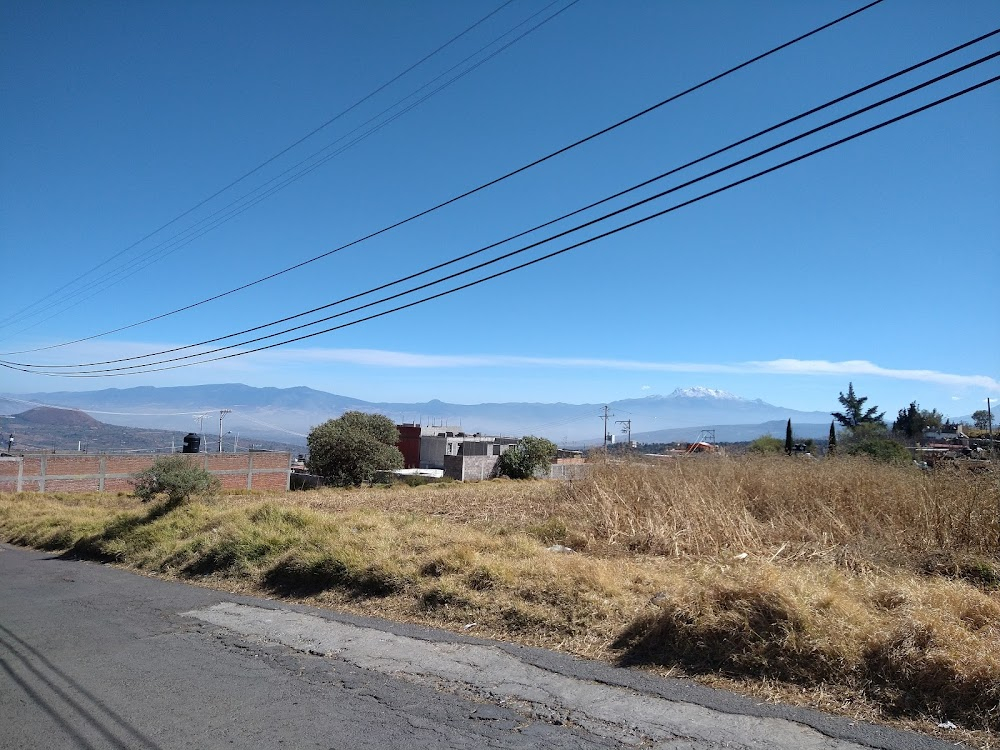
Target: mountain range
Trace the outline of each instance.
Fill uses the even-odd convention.
[[[36,406],[54,406],[82,410],[105,423],[218,435],[221,410],[223,431],[303,445],[310,428],[351,409],[384,414],[396,422],[455,427],[470,433],[518,436],[528,434],[545,436],[561,444],[602,442],[604,404],[533,403],[525,402],[458,404],[435,400],[417,403],[371,402],[300,386],[289,388],[261,388],[238,384],[213,384],[196,386],[144,387],[74,392],[46,392],[0,395],[0,431],[16,431],[17,414]],[[829,412],[795,410],[701,386],[678,389],[669,394],[608,402],[608,431],[623,440],[627,420],[631,420],[632,440],[651,442],[697,439],[702,429],[714,429],[718,441],[748,440],[763,434],[784,434],[784,422],[791,418],[797,437],[825,437],[830,423]]]
[[[10,422],[10,427],[0,442],[0,450],[10,449],[15,452],[50,451],[80,451],[102,453],[131,452],[162,452],[181,449],[186,432],[174,431],[145,427],[130,427],[104,423],[79,410],[48,407],[35,407],[19,413]],[[225,452],[253,449],[288,451],[294,454],[301,452],[301,447],[286,442],[262,440],[245,433],[242,440],[235,433],[225,436],[223,448]],[[215,452],[219,446],[216,436],[209,435],[203,448],[207,452]],[[0,417],[5,429],[9,417]],[[8,440],[12,434],[15,440]]]

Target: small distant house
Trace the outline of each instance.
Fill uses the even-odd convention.
[[[963,425],[959,424],[946,424],[936,428],[931,428],[925,431],[922,436],[924,441],[940,441],[944,442],[957,441],[961,442],[967,446],[969,438],[963,431]]]
[[[502,453],[518,443],[518,438],[510,437],[487,436],[480,433],[468,434],[457,426],[422,426],[411,424],[396,425],[401,435],[397,446],[403,455],[405,469],[440,470],[447,476],[461,481],[478,480],[488,478],[492,475],[497,460]]]

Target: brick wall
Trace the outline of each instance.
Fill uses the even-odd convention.
[[[97,491],[132,491],[131,475],[150,467],[157,455],[73,454],[30,454],[20,457],[0,458],[0,492],[74,492]],[[250,489],[274,491],[288,491],[289,485],[291,454],[286,452],[251,452],[231,454],[179,454],[217,476],[225,489]]]

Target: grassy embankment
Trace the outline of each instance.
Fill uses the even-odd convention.
[[[116,562],[148,573],[192,579],[230,590],[305,598],[313,603],[459,629],[476,622],[474,632],[712,680],[760,696],[801,702],[863,718],[897,721],[932,730],[938,721],[952,720],[966,731],[948,734],[990,748],[1000,727],[1000,472],[922,471],[848,459],[808,462],[782,458],[737,460],[709,457],[654,467],[623,464],[598,467],[589,479],[570,484],[510,481],[310,492],[277,496],[231,495],[174,506],[138,504],[132,497],[109,495],[0,495],[0,538],[11,542]],[[574,554],[547,551],[555,543],[574,548]]]

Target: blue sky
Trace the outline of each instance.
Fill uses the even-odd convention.
[[[410,224],[212,304],[78,344],[25,352],[109,331],[205,299],[345,244],[539,158],[863,4],[859,3],[633,2],[514,0],[460,39],[245,180],[151,237],[145,237],[369,94],[490,12],[502,2],[77,3],[11,0],[0,7],[0,78],[5,115],[0,121],[0,249],[4,272],[0,359],[49,366],[112,360],[191,344],[325,305],[486,245],[598,200],[1000,26],[1000,5],[991,0],[958,4],[892,0],[555,159]],[[958,417],[1000,396],[1000,352],[996,308],[1000,266],[1000,88],[995,84],[759,179],[513,274],[401,312],[271,350],[198,366],[113,377],[69,378],[0,370],[0,390],[13,393],[220,382],[312,387],[374,401],[604,401],[662,393],[696,383],[800,409],[832,409],[848,382],[892,414],[912,400]],[[997,59],[607,223],[607,229],[690,198],[1000,73]],[[435,87],[562,7],[566,9],[503,51],[278,192],[186,245],[163,244],[316,152],[330,154],[353,139]],[[1000,36],[664,182],[661,190],[1000,49]],[[114,285],[106,273],[132,274]]]

